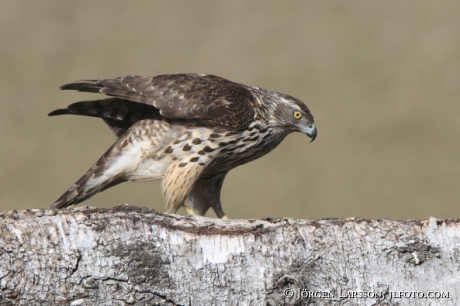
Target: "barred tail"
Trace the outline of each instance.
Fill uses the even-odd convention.
[[[85,200],[95,194],[95,192],[88,192],[87,188],[86,188],[88,180],[91,175],[90,170],[84,175],[74,184],[57,200],[49,207],[52,209],[59,209],[67,207],[73,205],[75,205]]]
[[[75,183],[58,199],[49,207],[52,209],[59,209],[74,205],[84,201],[97,193],[116,185],[125,181],[120,175],[111,177],[103,176],[98,178],[94,177],[94,173],[93,169],[91,169],[85,174]]]
[[[59,209],[78,204],[79,203],[91,197],[97,193],[116,185],[126,181],[125,169],[117,164],[117,157],[119,157],[121,147],[126,143],[123,139],[119,139],[115,144],[111,146],[103,156],[75,183],[57,200],[52,204],[50,208],[55,209]]]
[[[74,103],[63,109],[58,109],[49,113],[48,116],[67,115],[67,114],[94,117],[102,118],[106,124],[110,127],[117,137],[121,136],[136,122],[143,119],[157,119],[161,117],[159,110],[149,105],[132,102],[117,98],[108,98],[108,99],[89,101],[83,101]]]

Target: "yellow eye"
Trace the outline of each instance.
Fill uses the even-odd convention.
[[[302,114],[300,112],[296,111],[293,113],[293,117],[296,119],[298,119],[302,118]]]

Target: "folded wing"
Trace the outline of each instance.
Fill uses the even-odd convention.
[[[241,129],[246,128],[254,117],[254,105],[255,99],[251,93],[242,85],[217,76],[200,74],[173,74],[171,75],[162,75],[151,77],[145,77],[133,75],[129,75],[113,79],[107,79],[79,81],[61,86],[62,90],[75,90],[87,92],[98,92],[121,99],[153,106],[160,111],[161,115],[168,118],[195,119],[215,125],[221,125]]]

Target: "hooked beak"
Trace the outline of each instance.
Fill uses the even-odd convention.
[[[309,138],[310,136],[311,140],[310,142],[313,142],[315,139],[317,135],[317,130],[315,125],[313,124],[310,125],[310,126],[305,129],[304,128],[304,132]]]

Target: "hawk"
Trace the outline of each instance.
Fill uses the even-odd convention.
[[[231,169],[256,159],[270,152],[291,132],[300,132],[315,140],[317,133],[313,117],[306,105],[292,96],[241,83],[237,83],[215,75],[190,73],[152,76],[129,75],[113,79],[85,80],[63,85],[61,89],[104,94],[110,97],[100,100],[76,102],[63,109],[52,111],[49,116],[68,114],[98,117],[104,121],[116,135],[117,140],[82,177],[52,204],[51,208],[59,209],[79,203],[108,188],[127,181],[139,181],[162,180],[162,189],[168,212],[174,213],[183,206],[188,214],[204,215],[211,207],[219,218],[227,218],[221,206],[220,193],[225,176]]]

